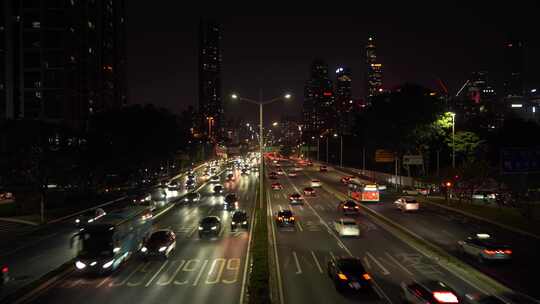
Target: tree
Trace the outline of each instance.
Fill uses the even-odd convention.
[[[455,133],[454,145],[451,137],[446,139],[448,146],[452,149],[455,145],[455,153],[462,156],[466,160],[473,161],[479,149],[484,143],[485,141],[480,139],[476,133],[469,131],[460,131]]]

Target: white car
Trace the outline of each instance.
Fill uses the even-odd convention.
[[[295,172],[289,172],[288,175],[290,177],[296,177],[297,175],[297,173]]]
[[[311,183],[311,187],[314,188],[319,188],[323,185],[322,184],[320,180],[312,180]]]
[[[466,254],[478,259],[479,262],[483,262],[487,260],[510,260],[512,257],[512,250],[508,245],[499,243],[494,240],[489,234],[478,234],[474,237],[469,237],[465,240],[461,241],[458,241],[458,246],[461,253]]]
[[[420,194],[418,190],[419,189],[411,188],[404,188],[402,191],[403,194],[408,195],[418,195]]]
[[[419,209],[419,203],[415,198],[411,197],[399,197],[394,203],[399,210],[404,211],[418,211]]]
[[[341,218],[335,221],[334,222],[334,227],[336,231],[337,231],[339,236],[360,236],[360,230],[359,226],[355,220],[354,219],[346,218]]]
[[[387,186],[384,184],[378,184],[377,187],[379,191],[383,190],[387,190]]]

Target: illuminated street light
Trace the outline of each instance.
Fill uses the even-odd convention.
[[[286,99],[290,99],[292,96],[292,95],[288,93],[284,95],[285,100]]]
[[[278,122],[273,122],[272,125],[273,126],[275,127],[278,126]]]
[[[231,97],[233,99],[238,99],[238,95],[236,94],[232,94]]]

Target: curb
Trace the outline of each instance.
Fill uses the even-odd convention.
[[[0,217],[0,221],[16,223],[29,225],[32,226],[38,226],[41,224],[31,221],[19,219],[11,218]]]
[[[487,219],[483,217],[472,214],[455,208],[436,203],[428,200],[422,199],[422,202],[454,212],[482,221],[486,222],[499,227],[513,232],[531,237],[536,239],[540,239],[540,236],[520,229],[516,228],[503,224]]]

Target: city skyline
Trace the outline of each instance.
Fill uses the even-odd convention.
[[[365,40],[372,32],[378,39],[378,55],[385,69],[384,88],[391,88],[408,81],[436,89],[439,77],[452,92],[456,93],[473,71],[486,70],[497,87],[503,83],[503,68],[500,64],[508,34],[504,31],[493,31],[493,24],[481,24],[487,17],[477,17],[465,12],[465,17],[455,30],[444,24],[449,19],[443,16],[434,28],[427,29],[409,25],[394,29],[399,20],[386,24],[381,20],[369,25],[370,20],[359,16],[295,17],[222,17],[223,33],[223,85],[224,107],[227,112],[239,113],[244,109],[231,103],[226,97],[232,90],[247,96],[258,96],[259,87],[263,88],[265,96],[272,97],[286,90],[292,91],[297,99],[287,106],[287,111],[300,112],[301,102],[298,97],[303,95],[303,84],[308,77],[307,68],[314,58],[324,58],[332,71],[344,64],[357,72],[352,90],[354,99],[363,96],[363,73]],[[156,58],[156,71],[143,62],[141,68],[147,70],[147,74],[130,74],[131,97],[134,103],[153,103],[164,106],[178,112],[190,104],[196,105],[196,63],[192,60],[196,50],[198,17],[187,17],[175,23],[174,28],[179,42],[163,41],[153,44],[154,38],[164,38],[168,36],[167,32],[159,33],[159,27],[173,24],[159,21],[142,29],[137,41],[131,38],[130,63],[138,62],[152,58],[154,51],[136,47],[139,42],[148,41],[157,51],[167,47],[167,51],[176,54],[177,59],[166,57]],[[539,59],[531,56],[538,47],[537,37],[529,36],[525,45],[528,63],[525,73],[526,85],[537,82],[534,71]],[[164,72],[159,77],[149,82],[143,80],[154,71]],[[137,4],[129,4],[128,11],[136,21]],[[499,29],[512,20],[493,19]],[[472,24],[476,24],[476,33],[462,31]],[[279,118],[273,106],[267,112],[274,118]],[[390,19],[397,14],[391,11],[386,18]],[[150,85],[159,79],[163,81],[156,85]],[[254,112],[248,107],[247,112]]]

